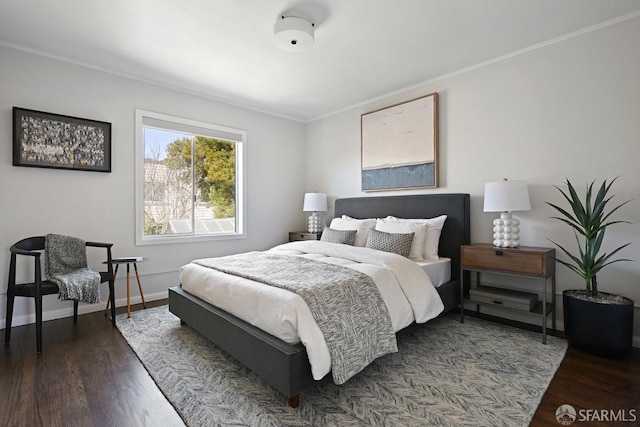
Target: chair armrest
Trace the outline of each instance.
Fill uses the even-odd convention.
[[[112,243],[94,242],[86,241],[86,246],[89,247],[104,248],[107,252],[107,262],[106,260],[107,268],[107,279],[111,283],[113,282],[114,276],[112,258],[112,254],[111,249],[113,245]]]
[[[40,295],[41,284],[42,282],[41,263],[40,259],[42,254],[40,251],[30,251],[13,246],[9,249],[11,254],[9,272],[7,291],[11,292],[12,288],[16,285],[16,273],[17,255],[30,256],[34,258],[34,281],[36,288],[36,295]]]
[[[87,241],[86,244],[86,246],[97,247],[107,248],[111,248],[113,245],[113,243],[92,242],[91,242]]]
[[[42,253],[38,251],[29,251],[13,247],[10,249],[10,253],[19,255],[32,256],[38,258],[40,257]]]

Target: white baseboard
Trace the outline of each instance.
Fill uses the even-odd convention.
[[[43,312],[43,321],[59,319],[73,316],[73,305],[68,308]],[[106,303],[106,299],[100,304],[80,304],[78,311],[79,315],[104,310]],[[11,326],[15,327],[35,323],[35,313],[19,316],[14,316]],[[156,292],[145,296],[145,301],[152,301],[169,298],[167,291]],[[126,306],[126,297],[116,299],[116,307],[122,307]],[[632,344],[634,348],[640,348],[640,336],[634,336]],[[135,296],[131,298],[131,304],[139,304],[143,301],[140,296]],[[556,322],[557,329],[563,331],[564,327],[561,316]],[[4,317],[0,321],[0,329],[3,329],[7,326]],[[521,317],[513,320],[524,321]]]
[[[59,319],[73,316],[73,304],[69,308],[46,311],[43,312],[43,321]],[[102,303],[96,304],[84,304],[80,303],[78,309],[78,314],[80,315],[98,311],[104,311],[107,299],[104,299]],[[12,327],[15,327],[35,323],[35,313],[18,316],[14,316],[12,322]],[[150,294],[145,294],[145,301],[153,301],[168,298],[167,290]],[[127,305],[126,297],[116,299],[116,307],[123,307]],[[140,296],[135,296],[130,299],[131,305],[143,303]],[[6,321],[3,317],[0,321],[0,329],[5,329],[6,325]]]

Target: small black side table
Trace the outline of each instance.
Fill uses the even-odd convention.
[[[150,260],[148,258],[140,257],[121,257],[112,259],[112,264],[115,265],[114,278],[114,283],[117,277],[118,269],[119,265],[126,264],[127,272],[126,280],[127,290],[127,317],[130,318],[130,264],[133,264],[138,286],[142,300],[143,306],[145,309],[147,308],[142,289],[137,267],[137,263],[146,262]],[[110,299],[108,299],[107,304],[105,310],[105,315],[107,315],[110,303]],[[107,264],[106,260],[104,263]]]

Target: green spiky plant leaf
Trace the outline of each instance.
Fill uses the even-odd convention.
[[[588,185],[585,196],[584,201],[580,198],[571,182],[567,179],[566,184],[568,188],[567,192],[555,185],[569,205],[569,209],[565,209],[552,203],[546,202],[563,216],[551,217],[565,223],[573,229],[577,244],[578,254],[573,253],[563,246],[550,239],[570,260],[566,261],[556,258],[556,260],[578,274],[585,282],[587,291],[592,297],[598,294],[597,275],[605,266],[622,261],[631,261],[627,259],[611,259],[614,255],[631,243],[628,243],[617,248],[609,253],[601,253],[601,246],[604,239],[606,229],[611,225],[629,222],[625,221],[609,221],[610,216],[629,201],[619,204],[607,212],[605,210],[613,196],[608,196],[611,187],[618,178],[614,178],[608,185],[606,179],[601,185],[594,199],[593,189],[595,181]]]

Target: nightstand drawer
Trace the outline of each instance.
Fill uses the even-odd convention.
[[[545,276],[549,273],[547,271],[548,253],[543,251],[539,252],[527,250],[504,248],[469,246],[471,247],[462,247],[462,257],[461,262],[464,268],[472,269],[491,270],[495,270],[510,273],[540,276]]]
[[[289,232],[289,241],[291,242],[295,241],[312,240],[320,240],[321,233],[299,232]]]

